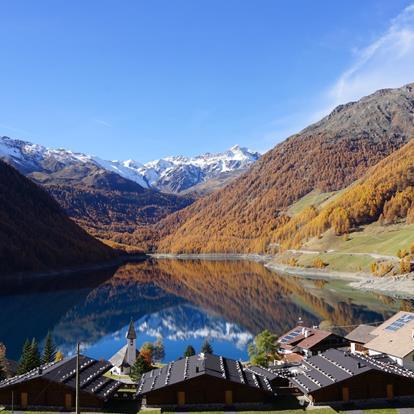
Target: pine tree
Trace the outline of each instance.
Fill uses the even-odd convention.
[[[213,349],[211,345],[207,339],[206,338],[202,346],[201,351],[203,353],[207,354],[211,354],[213,353]]]
[[[30,342],[27,338],[22,349],[22,353],[21,355],[16,373],[19,375],[23,374],[29,371],[29,362],[31,350],[31,344]]]
[[[184,353],[184,357],[188,357],[192,356],[196,354],[196,352],[192,345],[188,345]]]
[[[30,347],[28,362],[28,371],[29,371],[41,365],[41,359],[38,344],[35,338],[33,338]]]
[[[43,351],[42,362],[43,364],[48,363],[55,361],[56,354],[56,350],[51,333],[49,331],[48,333],[45,342],[44,350]]]
[[[138,356],[134,364],[132,365],[130,373],[130,378],[136,383],[140,380],[143,373],[148,372],[151,368],[145,359],[142,355],[138,355]]]
[[[6,369],[6,348],[1,342],[0,345],[0,381],[6,378],[7,374]]]

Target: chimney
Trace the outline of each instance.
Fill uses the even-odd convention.
[[[309,330],[305,328],[304,332],[304,336],[306,339],[309,335]]]

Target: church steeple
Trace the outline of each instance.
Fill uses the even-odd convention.
[[[131,366],[135,363],[137,355],[136,342],[137,335],[135,330],[134,323],[133,319],[131,317],[131,319],[126,336],[127,342],[126,358],[126,362]]]
[[[134,322],[132,318],[131,319],[128,330],[126,336],[126,338],[132,340],[137,338],[136,331],[135,332]]]

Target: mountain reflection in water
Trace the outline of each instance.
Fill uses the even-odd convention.
[[[35,337],[41,342],[50,329],[59,348],[68,354],[72,352],[78,339],[83,344],[84,352],[94,357],[108,358],[124,344],[125,331],[131,317],[136,321],[139,345],[148,340],[153,341],[158,337],[164,338],[167,361],[181,356],[187,345],[191,344],[198,350],[205,337],[209,337],[216,352],[230,357],[246,359],[246,346],[258,332],[268,328],[278,335],[295,325],[300,316],[308,326],[318,324],[322,321],[327,325],[344,326],[384,320],[400,308],[411,309],[412,303],[377,294],[358,291],[350,288],[343,282],[278,275],[258,263],[241,261],[169,260],[165,259],[124,265],[118,269],[25,282],[2,286],[0,297],[0,341],[6,344],[9,358],[18,358],[25,338]]]

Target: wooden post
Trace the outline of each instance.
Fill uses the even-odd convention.
[[[14,391],[12,390],[11,394],[12,398],[11,405],[11,413],[14,414]]]
[[[79,403],[80,399],[79,393],[80,393],[80,349],[80,344],[78,341],[77,345],[77,349],[76,366],[76,414],[80,414],[80,407]]]

